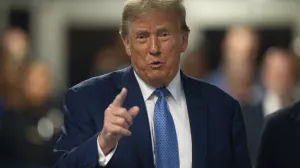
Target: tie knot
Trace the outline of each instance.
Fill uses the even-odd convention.
[[[155,95],[160,98],[166,97],[171,93],[167,90],[169,89],[166,89],[164,86],[163,88],[157,88],[154,92]]]

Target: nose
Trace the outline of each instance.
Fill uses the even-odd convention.
[[[153,37],[153,35],[150,39],[149,53],[154,56],[159,56],[161,54],[159,44],[157,37]]]

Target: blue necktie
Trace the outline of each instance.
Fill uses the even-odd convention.
[[[154,126],[155,146],[155,150],[156,168],[179,168],[179,158],[177,138],[175,127],[173,120],[173,119],[167,105],[166,98],[169,94],[169,91],[165,88],[155,89],[154,93],[158,98],[155,105],[154,114]]]

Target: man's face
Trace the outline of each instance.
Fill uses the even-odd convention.
[[[128,35],[122,37],[125,47],[127,54],[130,56],[132,65],[137,74],[148,84],[154,87],[160,87],[165,86],[169,84],[176,74],[179,68],[180,58],[181,53],[185,51],[187,46],[188,37],[188,33],[183,32],[180,28],[180,22],[178,17],[174,14],[169,13],[165,12],[150,12],[152,13],[147,13],[140,16],[134,20],[129,24]]]
[[[273,57],[268,59],[265,65],[264,78],[264,84],[266,88],[267,89],[281,95],[285,95],[290,94],[294,86],[295,79],[294,79],[292,67],[293,65],[292,61],[284,57],[289,57],[285,55],[282,55],[282,53],[274,53]]]
[[[224,51],[225,60],[234,66],[240,64],[248,64],[254,61],[255,61],[256,57],[257,43],[255,35],[250,31],[247,29],[240,28],[235,30],[234,30],[226,37],[224,45]]]

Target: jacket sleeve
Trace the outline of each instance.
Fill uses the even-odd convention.
[[[91,125],[90,118],[89,114],[82,98],[80,98],[79,93],[73,89],[69,89],[66,95],[64,106],[64,126],[63,124],[61,135],[57,142],[54,150],[57,160],[55,167],[58,168],[64,168],[68,167],[77,168],[94,167],[98,167],[98,161],[97,138],[99,133],[94,133]]]
[[[231,127],[232,133],[232,141],[234,156],[234,162],[235,168],[252,168],[251,163],[247,146],[246,132],[245,128],[244,121],[239,103],[236,101],[235,100],[234,108],[235,108],[232,120],[232,129]]]

